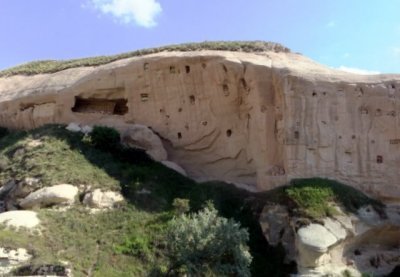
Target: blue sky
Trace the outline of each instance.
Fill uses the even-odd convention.
[[[212,40],[262,40],[278,42],[319,62],[335,68],[352,68],[384,73],[400,73],[400,0],[223,0],[0,0],[0,69],[2,69],[33,60],[50,59],[64,59],[121,53],[138,49],[179,43]]]

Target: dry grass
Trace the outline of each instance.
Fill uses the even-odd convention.
[[[248,52],[263,52],[267,51],[280,52],[290,52],[289,49],[277,43],[261,41],[217,41],[213,42],[189,43],[147,49],[109,56],[102,56],[68,60],[60,60],[62,61],[52,60],[35,61],[0,71],[0,77],[6,77],[16,75],[32,75],[56,72],[71,68],[82,67],[97,66],[109,63],[114,61],[137,56],[142,56],[155,53],[177,51],[186,52],[190,51],[211,50],[227,51]]]

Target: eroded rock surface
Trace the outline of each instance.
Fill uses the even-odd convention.
[[[133,148],[137,148],[145,150],[148,155],[156,161],[163,161],[167,159],[167,153],[163,146],[161,140],[152,130],[145,126],[136,124],[128,127],[122,134],[122,142],[126,145]]]
[[[363,76],[339,71],[322,66],[298,54],[267,52],[257,54],[219,51],[201,51],[197,52],[166,52],[121,60],[103,66],[70,69],[52,74],[43,74],[32,76],[16,76],[0,78],[0,125],[12,128],[29,129],[48,123],[76,123],[81,126],[98,124],[115,127],[123,133],[134,124],[149,126],[161,138],[170,160],[183,166],[188,175],[199,180],[217,179],[241,185],[253,190],[267,190],[286,183],[289,179],[319,176],[330,178],[355,186],[363,191],[382,199],[400,199],[400,162],[398,158],[400,143],[399,124],[400,120],[400,75],[385,75]]]
[[[283,206],[266,205],[260,217],[260,223],[263,229],[265,236],[271,245],[275,246],[282,244],[285,248],[287,261],[296,261],[298,269],[298,276],[335,276],[342,277],[346,270],[352,276],[360,276],[364,273],[374,276],[387,276],[396,266],[400,265],[400,223],[388,216],[379,216],[371,206],[362,207],[356,214],[348,214],[342,213],[330,218],[323,218],[317,223],[308,223],[299,227],[299,222],[305,222],[304,220],[294,217],[290,217]],[[393,204],[384,210],[386,215],[396,210]]]

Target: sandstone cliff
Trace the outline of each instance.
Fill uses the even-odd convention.
[[[298,54],[286,52],[245,53],[222,51],[195,51],[191,52],[164,52],[124,59],[100,66],[73,68],[54,73],[29,76],[18,75],[0,78],[0,125],[17,129],[28,129],[49,123],[77,123],[91,125],[95,124],[113,126],[122,131],[127,129],[132,124],[142,124],[148,126],[161,137],[168,153],[168,159],[178,163],[187,171],[188,175],[200,180],[217,179],[235,183],[254,191],[267,190],[283,184],[293,178],[320,176],[335,179],[352,185],[376,197],[388,200],[400,199],[400,79],[400,75],[385,75],[363,76],[337,71],[318,64]]]

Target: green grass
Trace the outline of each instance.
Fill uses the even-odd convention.
[[[25,177],[35,177],[40,179],[40,186],[45,186],[66,183],[116,190],[121,190],[128,202],[113,211],[95,214],[91,214],[80,205],[64,212],[40,209],[39,214],[44,226],[41,237],[25,231],[12,231],[0,228],[0,246],[23,247],[33,252],[35,264],[57,263],[61,261],[68,261],[72,266],[75,276],[87,276],[89,271],[95,276],[157,276],[169,266],[163,236],[169,220],[176,214],[177,198],[189,200],[191,212],[199,211],[207,201],[212,200],[221,215],[239,221],[242,226],[248,229],[250,235],[249,246],[253,260],[251,266],[252,276],[286,276],[293,269],[293,265],[284,265],[285,254],[282,247],[275,248],[268,245],[258,221],[260,212],[267,202],[273,202],[287,204],[295,214],[310,217],[317,217],[326,215],[325,205],[331,201],[339,202],[350,211],[370,202],[379,208],[378,203],[352,188],[332,181],[321,179],[295,180],[291,185],[268,192],[255,194],[238,189],[231,185],[220,182],[198,183],[146,158],[141,151],[121,149],[108,153],[95,148],[90,143],[82,134],[65,131],[65,126],[51,125],[27,132],[16,132],[0,138],[0,185],[13,178],[19,180]],[[136,193],[143,188],[152,191],[149,195]],[[32,147],[32,141],[40,141],[41,145]]]
[[[292,208],[292,212],[299,216],[301,216],[316,219],[332,216],[337,214],[340,212],[334,206],[338,206],[346,212],[355,212],[361,207],[365,205],[372,205],[379,213],[383,207],[382,203],[371,198],[354,188],[340,183],[333,180],[318,178],[311,178],[309,179],[296,179],[291,182],[290,186],[284,188],[280,200]]]
[[[266,51],[283,52],[289,52],[289,49],[277,43],[260,41],[215,41],[213,42],[189,43],[184,44],[172,45],[135,51],[111,56],[102,56],[78,59],[57,61],[55,60],[50,60],[36,61],[28,63],[4,70],[0,72],[0,77],[4,77],[16,75],[31,75],[48,73],[52,73],[71,68],[103,65],[117,60],[156,53],[163,52],[179,51],[184,52],[190,51],[209,50],[234,51],[247,52],[262,52]]]

